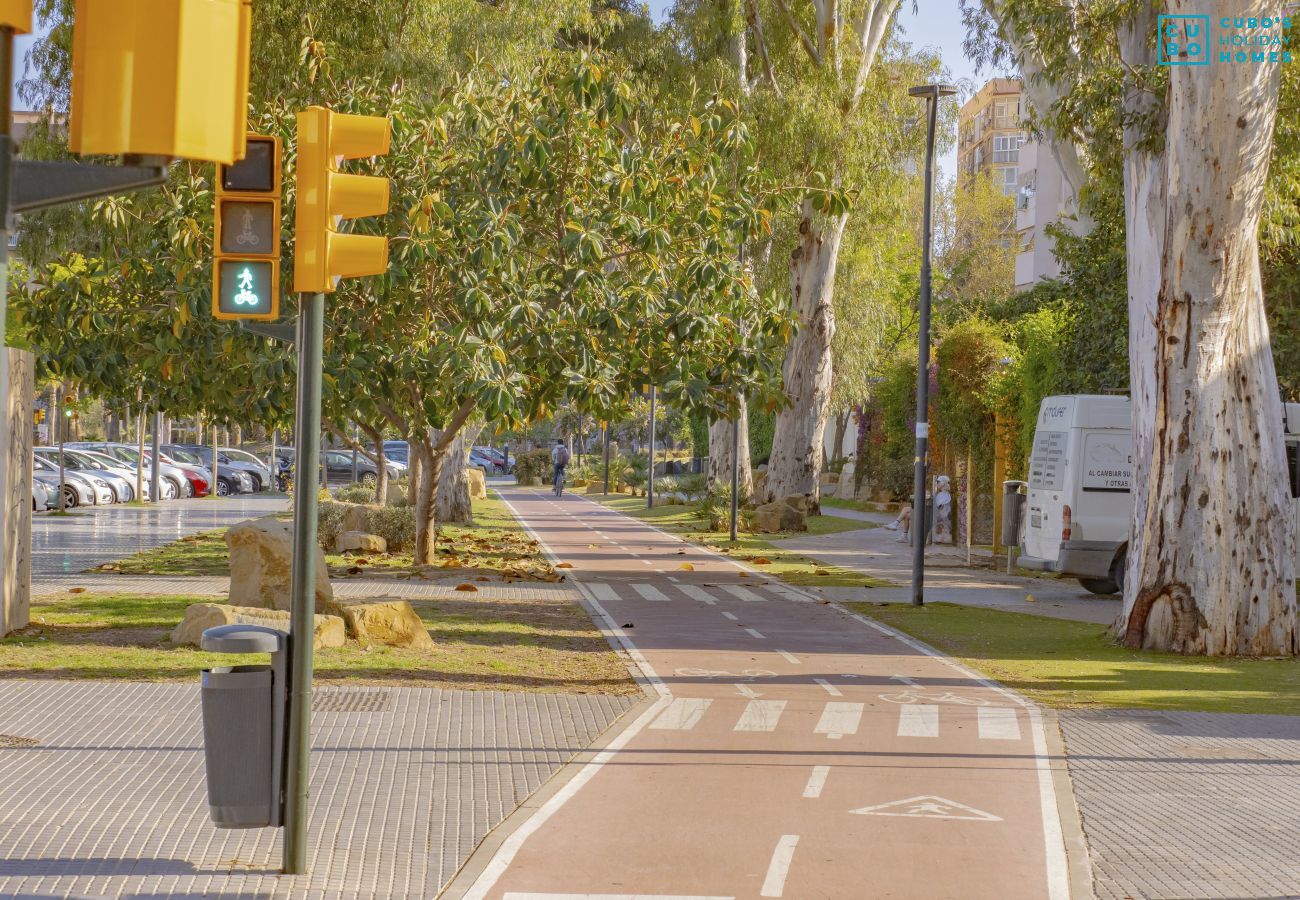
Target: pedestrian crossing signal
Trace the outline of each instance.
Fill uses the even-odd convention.
[[[245,158],[235,164],[218,166],[214,220],[213,315],[219,319],[275,320],[279,316],[281,216],[281,145],[278,137],[248,135]]]

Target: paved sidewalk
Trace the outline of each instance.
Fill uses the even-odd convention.
[[[639,699],[597,695],[447,691],[411,688],[317,688],[314,717],[308,876],[279,876],[281,829],[218,830],[207,815],[197,685],[0,680],[0,735],[33,739],[34,745],[0,750],[0,898],[100,897],[163,900],[294,898],[432,898],[489,830]]]

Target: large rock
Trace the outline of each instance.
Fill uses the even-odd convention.
[[[807,514],[805,497],[787,497],[782,500],[758,506],[754,512],[755,527],[758,532],[765,533],[807,531]]]
[[[854,498],[855,464],[851,459],[845,465],[839,477],[838,485],[834,492],[834,496],[840,499],[846,499],[850,500]]]
[[[486,472],[482,467],[466,467],[465,472],[468,485],[469,495],[471,499],[487,499]]]
[[[290,631],[290,612],[280,610],[235,606],[219,603],[206,602],[188,605],[183,619],[171,633],[171,642],[176,645],[187,644],[198,645],[203,632],[209,628],[232,624],[259,625],[278,629],[286,632]],[[343,646],[346,639],[345,622],[338,615],[314,615],[313,644],[316,649]]]
[[[372,506],[365,504],[348,503],[339,524],[339,532],[367,532],[369,513]]]
[[[434,649],[434,643],[423,622],[407,600],[388,597],[358,599],[342,599],[337,607],[345,622],[349,633],[361,643],[378,644],[415,649]]]
[[[283,610],[290,609],[290,581],[292,565],[292,524],[270,516],[238,523],[227,530],[225,540],[229,549],[231,578],[229,600],[231,605]],[[316,572],[315,605],[317,612],[333,612],[333,596],[323,551],[315,546]]]
[[[369,553],[387,553],[386,539],[380,536],[357,530],[339,532],[335,542],[335,548],[337,552],[361,551]]]

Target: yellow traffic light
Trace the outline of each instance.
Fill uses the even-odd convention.
[[[32,24],[32,0],[0,0],[0,26],[6,26],[12,28],[16,34],[30,34]]]
[[[46,410],[43,408],[36,408],[34,412],[34,418],[35,424],[41,424],[45,421],[46,415]]]
[[[279,316],[281,191],[281,142],[274,136],[246,135],[247,153],[240,162],[217,166],[214,219],[212,313],[218,319],[274,320]]]
[[[229,162],[243,158],[247,114],[251,0],[77,0],[74,14],[71,111],[69,121],[69,148],[79,154],[135,154]]]
[[[294,291],[306,293],[332,292],[339,278],[383,274],[388,266],[388,245],[384,237],[337,232],[339,219],[381,215],[389,210],[389,182],[386,178],[339,173],[337,169],[339,160],[385,155],[389,152],[391,127],[388,118],[340,114],[323,107],[310,107],[297,114],[297,180]]]

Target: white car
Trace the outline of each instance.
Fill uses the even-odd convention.
[[[111,505],[114,501],[114,494],[109,481],[88,472],[82,472],[65,467],[63,485],[63,508],[70,508],[83,505]],[[33,455],[33,467],[36,472],[58,478],[59,467],[40,457]]]

